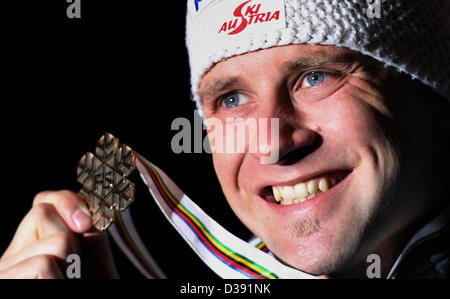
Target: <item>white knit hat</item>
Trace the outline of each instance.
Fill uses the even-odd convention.
[[[190,60],[192,96],[200,110],[198,90],[202,76],[216,63],[233,56],[270,47],[303,43],[342,46],[363,53],[409,74],[435,89],[445,97],[450,99],[450,0],[188,0],[188,9],[186,21],[186,43]],[[370,13],[378,2],[381,14],[379,18]]]

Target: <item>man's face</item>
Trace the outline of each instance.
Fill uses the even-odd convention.
[[[399,173],[399,155],[388,131],[392,113],[385,91],[388,70],[371,60],[344,48],[305,45],[291,45],[272,48],[233,57],[217,64],[203,77],[200,88],[203,111],[207,119],[213,117],[224,121],[228,118],[279,118],[279,160],[273,164],[262,164],[260,158],[268,154],[247,151],[243,153],[213,153],[214,166],[225,195],[232,209],[240,219],[254,234],[262,239],[273,253],[284,262],[301,270],[316,274],[323,274],[335,271],[345,263],[349,263],[381,242],[389,234],[383,234],[382,230],[397,231],[415,215],[410,210],[417,208],[404,202],[392,203],[387,195]],[[394,213],[403,210],[404,214],[394,215],[379,213],[386,204]],[[378,225],[376,231],[371,230],[374,222]],[[247,142],[258,142],[250,138]]]

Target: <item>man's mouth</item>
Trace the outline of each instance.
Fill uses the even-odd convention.
[[[308,180],[299,182],[293,185],[289,185],[269,186],[264,189],[262,198],[283,205],[288,205],[300,203],[313,198],[329,190],[344,180],[351,171],[345,170],[341,170],[337,171],[329,172]]]

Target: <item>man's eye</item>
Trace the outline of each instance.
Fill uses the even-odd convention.
[[[315,71],[306,75],[302,82],[301,86],[299,87],[304,88],[309,87],[316,86],[322,83],[328,78],[328,74],[319,71]]]
[[[234,108],[242,104],[244,104],[248,102],[249,100],[250,99],[246,96],[240,93],[239,93],[235,92],[237,93],[232,93],[222,97],[219,103],[221,106],[225,106],[227,108]]]

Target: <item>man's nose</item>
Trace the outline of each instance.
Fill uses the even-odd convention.
[[[250,141],[257,145],[257,151],[248,153],[253,157],[260,160],[264,164],[268,164],[289,165],[301,160],[316,150],[322,142],[321,136],[314,129],[309,127],[301,113],[297,111],[293,105],[288,105],[280,103],[280,101],[274,101],[272,105],[268,105],[259,110],[259,114],[258,129],[259,133],[256,139]],[[269,160],[271,163],[264,163]],[[276,161],[273,157],[277,157]]]

